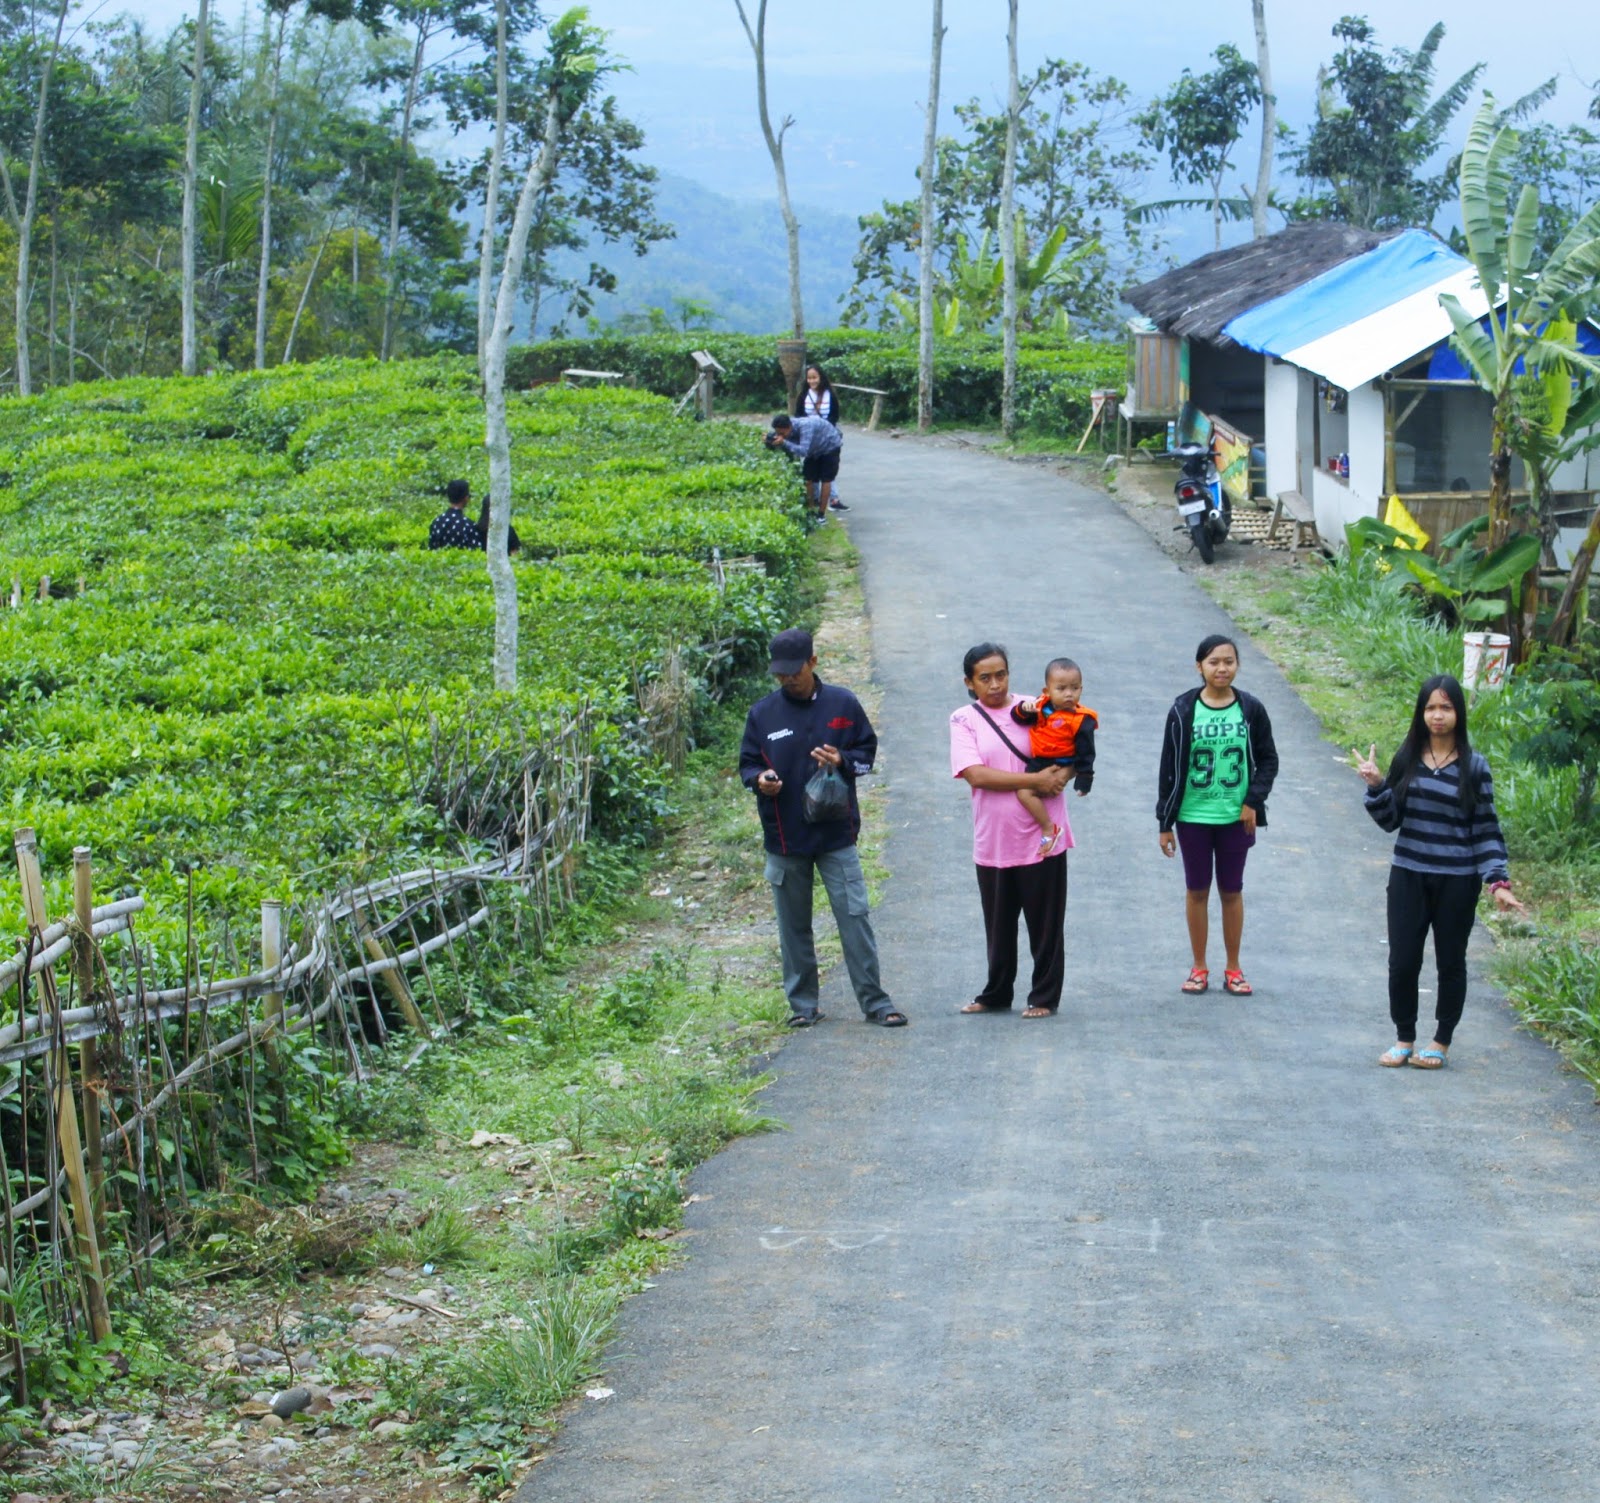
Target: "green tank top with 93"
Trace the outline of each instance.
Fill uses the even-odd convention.
[[[1222,709],[1213,709],[1198,699],[1194,705],[1192,738],[1183,796],[1177,817],[1182,822],[1215,825],[1233,824],[1240,819],[1248,786],[1248,731],[1238,699]]]

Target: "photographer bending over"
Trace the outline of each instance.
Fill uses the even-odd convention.
[[[842,447],[842,435],[839,429],[825,419],[816,417],[792,417],[787,414],[778,414],[771,420],[771,431],[764,436],[764,442],[769,449],[781,447],[802,462],[802,477],[806,486],[808,504],[816,511],[819,522],[826,522],[833,480],[837,477]]]

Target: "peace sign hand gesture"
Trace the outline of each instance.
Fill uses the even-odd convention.
[[[1370,788],[1375,789],[1381,786],[1384,780],[1384,774],[1376,762],[1376,747],[1373,743],[1364,759],[1356,748],[1351,750],[1351,758],[1356,770]]]

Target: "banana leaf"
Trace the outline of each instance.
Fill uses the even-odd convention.
[[[1451,342],[1480,385],[1490,392],[1498,390],[1500,382],[1501,354],[1498,341],[1484,330],[1479,320],[1468,314],[1453,294],[1441,294],[1439,300],[1451,320],[1455,330]],[[1498,320],[1490,318],[1491,327],[1498,328]]]
[[[1536,534],[1519,534],[1491,552],[1473,569],[1468,587],[1462,593],[1484,594],[1495,592],[1521,580],[1538,562],[1542,551],[1542,541]]]

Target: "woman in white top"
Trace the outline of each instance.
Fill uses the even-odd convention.
[[[822,417],[835,427],[839,427],[839,407],[838,400],[825,374],[819,366],[811,365],[805,370],[805,381],[796,404],[794,416]],[[848,510],[839,496],[835,484],[831,491],[830,508],[834,510]]]

